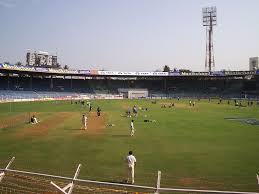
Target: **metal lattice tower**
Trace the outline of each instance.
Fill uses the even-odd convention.
[[[206,50],[205,67],[206,71],[212,72],[211,71],[213,70],[211,69],[215,67],[214,52],[213,47],[213,26],[216,26],[217,24],[217,20],[216,7],[206,7],[202,9],[203,17],[203,26],[207,27],[206,28]]]

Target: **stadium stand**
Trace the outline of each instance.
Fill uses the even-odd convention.
[[[44,68],[28,67],[24,66],[20,67],[14,65],[4,64],[0,64],[0,90],[8,90],[8,94],[14,94],[9,91],[16,91],[17,96],[22,96],[26,95],[21,91],[33,91],[30,96],[34,96],[34,92],[49,92],[48,95],[53,96],[51,92],[59,92],[61,96],[65,95],[68,91],[70,96],[76,93],[80,93],[90,95],[118,95],[119,93],[118,88],[132,89],[148,89],[150,98],[162,98],[193,97],[212,97],[235,98],[245,97],[256,98],[259,96],[259,75],[257,72],[247,71],[209,72],[193,72],[189,73],[171,72],[126,72],[108,71],[86,70],[68,70]]]

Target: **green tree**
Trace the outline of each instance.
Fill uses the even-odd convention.
[[[22,66],[22,63],[19,61],[14,64],[17,66]]]
[[[66,64],[63,69],[68,70],[69,68],[68,64],[67,66]]]
[[[163,72],[170,72],[170,67],[166,65],[163,67]]]
[[[60,63],[57,63],[56,66],[56,68],[60,69],[61,67]]]

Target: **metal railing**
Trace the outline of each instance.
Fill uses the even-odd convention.
[[[9,168],[10,166],[13,162],[15,158],[14,156],[9,162],[5,168],[0,168],[0,182],[3,180],[6,175],[7,172],[18,174],[21,174],[31,176],[38,176],[53,179],[60,179],[64,181],[72,181],[64,187],[63,188],[54,183],[55,182],[50,181],[49,184],[54,186],[53,189],[55,192],[54,188],[60,192],[66,194],[72,194],[75,184],[85,183],[99,185],[104,186],[117,187],[121,187],[130,189],[134,189],[139,190],[137,189],[152,191],[152,193],[157,193],[155,194],[167,192],[166,193],[172,192],[185,193],[205,193],[234,194],[259,194],[259,193],[255,192],[245,192],[237,191],[215,190],[207,190],[197,189],[175,188],[166,188],[160,187],[161,177],[161,171],[158,171],[157,178],[157,182],[156,186],[135,185],[131,184],[116,183],[110,182],[101,181],[97,181],[85,179],[81,179],[77,178],[79,174],[81,166],[83,165],[79,164],[74,176],[72,177],[68,177],[56,175],[47,174],[43,173],[26,171],[20,170],[11,169]],[[6,191],[12,191],[12,189],[10,188],[5,187]]]

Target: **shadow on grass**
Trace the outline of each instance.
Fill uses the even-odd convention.
[[[104,180],[100,180],[103,182],[106,182],[118,184],[126,184],[131,185],[133,184],[129,182],[125,179],[119,181],[117,180],[111,179],[113,180],[110,179],[106,180],[108,179]]]
[[[124,134],[125,135],[121,134],[117,134],[119,135],[112,135],[112,137],[119,137],[117,138],[126,137],[130,137],[130,135],[126,134],[128,135]]]
[[[69,131],[86,131],[84,129],[76,128],[64,128],[64,130]]]

